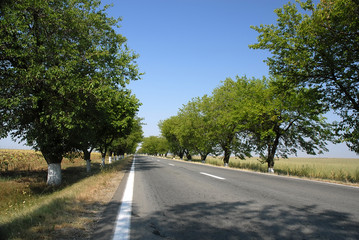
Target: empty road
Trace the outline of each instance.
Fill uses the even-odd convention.
[[[184,162],[144,156],[136,156],[131,220],[130,239],[267,239],[359,239],[359,188],[297,179],[267,174],[262,174],[208,166]]]

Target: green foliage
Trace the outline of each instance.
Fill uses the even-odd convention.
[[[178,134],[178,129],[179,129],[181,125],[180,118],[177,116],[173,116],[159,123],[159,127],[161,131],[162,136],[166,139],[169,145],[169,149],[171,153],[178,156],[182,159],[184,155],[186,149],[184,147],[181,143]]]
[[[180,109],[178,114],[162,122],[160,126],[162,133],[172,146],[171,150],[180,149],[207,156],[210,152],[215,155],[224,153],[223,163],[229,163],[231,153],[242,159],[249,156],[253,153],[259,154],[263,162],[268,163],[268,167],[273,168],[275,157],[286,157],[290,154],[296,154],[298,149],[310,154],[316,154],[326,150],[325,146],[328,140],[332,140],[331,127],[322,115],[328,110],[327,106],[318,100],[319,93],[317,89],[295,88],[285,91],[278,87],[285,79],[277,77],[258,79],[249,79],[245,77],[236,77],[236,81],[228,78],[217,88],[213,92],[213,96],[194,99]]]
[[[325,146],[328,140],[332,140],[331,127],[325,120],[322,114],[326,113],[328,109],[326,105],[318,101],[318,91],[315,89],[310,89],[302,88],[298,89],[294,88],[284,91],[278,87],[278,84],[285,79],[279,78],[268,80],[262,87],[261,92],[257,92],[257,98],[261,97],[260,106],[256,106],[255,116],[251,117],[249,131],[251,135],[250,139],[255,145],[254,151],[260,155],[264,162],[267,162],[269,167],[273,165],[275,156],[287,158],[289,154],[296,154],[298,149],[304,151],[308,154],[316,154],[327,150]]]
[[[126,153],[130,154],[135,153],[138,145],[142,140],[143,139],[143,135],[141,119],[140,118],[136,118],[132,121],[134,121],[132,125],[131,131],[128,135],[124,135],[124,136],[120,135],[114,140],[111,147],[110,148],[110,152],[114,152],[117,155],[123,155]]]
[[[213,152],[216,144],[214,140],[213,133],[213,129],[209,128],[210,122],[210,118],[205,113],[209,103],[209,97],[205,95],[201,98],[196,98],[191,101],[182,107],[179,111],[178,116],[180,124],[176,130],[176,136],[179,140],[180,145],[184,148],[190,153],[194,154],[198,154],[201,156],[201,160],[205,160],[208,155]]]
[[[1,4],[0,14],[0,44],[1,48],[0,69],[0,112],[1,124],[0,137],[4,136],[11,131],[12,137],[25,141],[35,149],[40,150],[48,163],[60,163],[64,154],[77,148],[82,150],[99,145],[106,147],[112,140],[116,134],[126,134],[131,131],[131,125],[139,105],[138,100],[124,87],[132,80],[140,79],[135,61],[137,55],[127,48],[125,38],[114,31],[119,21],[106,16],[105,9],[100,9],[100,0],[64,0],[51,2],[43,0],[38,1],[24,0],[14,2],[6,2]]]
[[[139,153],[144,153],[152,155],[164,154],[165,155],[168,153],[169,149],[169,144],[165,138],[163,137],[151,136],[149,137],[145,137],[143,140],[141,148],[139,151]]]
[[[213,132],[212,134],[219,147],[218,150],[224,152],[224,163],[229,163],[229,159],[232,153],[243,158],[250,155],[250,151],[248,143],[243,136],[245,127],[248,121],[247,109],[251,108],[251,100],[248,96],[248,92],[253,86],[254,79],[250,80],[245,77],[236,77],[236,82],[230,78],[227,78],[220,87],[214,89],[212,98],[207,110],[206,114],[209,118],[211,128]]]
[[[329,103],[331,107],[343,120],[337,125],[337,132],[341,141],[345,141],[352,150],[359,153],[359,91],[359,83],[358,79],[359,67],[359,38],[358,34],[359,28],[359,1],[351,0],[321,1],[316,7],[310,0],[300,4],[304,10],[310,11],[310,15],[300,13],[295,4],[288,3],[276,11],[278,18],[276,25],[262,25],[252,28],[259,33],[258,43],[249,46],[253,49],[268,49],[273,55],[267,59],[271,74],[283,76],[286,80],[280,85],[283,90],[290,89],[294,86],[314,86],[324,94],[318,96],[321,100]]]

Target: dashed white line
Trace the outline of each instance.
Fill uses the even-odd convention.
[[[174,166],[176,165],[170,163],[167,165]]]
[[[127,182],[125,189],[124,194],[122,198],[122,203],[119,211],[117,217],[114,235],[112,240],[126,240],[130,238],[129,234],[130,232],[131,215],[132,209],[132,205],[133,191],[134,185],[135,163],[135,159],[134,157],[133,161]]]
[[[200,174],[208,176],[214,178],[222,180],[224,180],[226,179],[215,175],[214,175],[202,172],[200,172]]]

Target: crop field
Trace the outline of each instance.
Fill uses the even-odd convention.
[[[294,158],[282,159],[275,159],[274,169],[277,174],[319,179],[336,181],[348,183],[359,184],[359,158]],[[262,172],[267,172],[267,165],[261,163],[258,159],[254,157],[243,160],[232,157],[229,162],[229,167],[252,170]],[[208,157],[205,163],[213,165],[223,166],[222,158],[218,157]],[[193,161],[199,161],[196,157]]]
[[[112,164],[106,164],[105,168],[100,167],[101,159],[100,153],[93,153],[91,157],[92,168],[91,173],[86,173],[86,162],[81,158],[62,159],[62,184],[58,187],[50,187],[46,185],[47,171],[47,165],[41,153],[30,150],[0,150],[0,239],[88,239],[95,223],[107,201],[110,200],[123,175],[122,170],[129,162],[130,158],[118,161]]]

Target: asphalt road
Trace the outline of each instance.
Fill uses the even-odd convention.
[[[267,174],[254,173],[224,168],[214,167],[191,163],[137,155],[136,160],[130,235],[131,239],[225,239],[359,239],[359,188],[338,185],[298,179]]]

